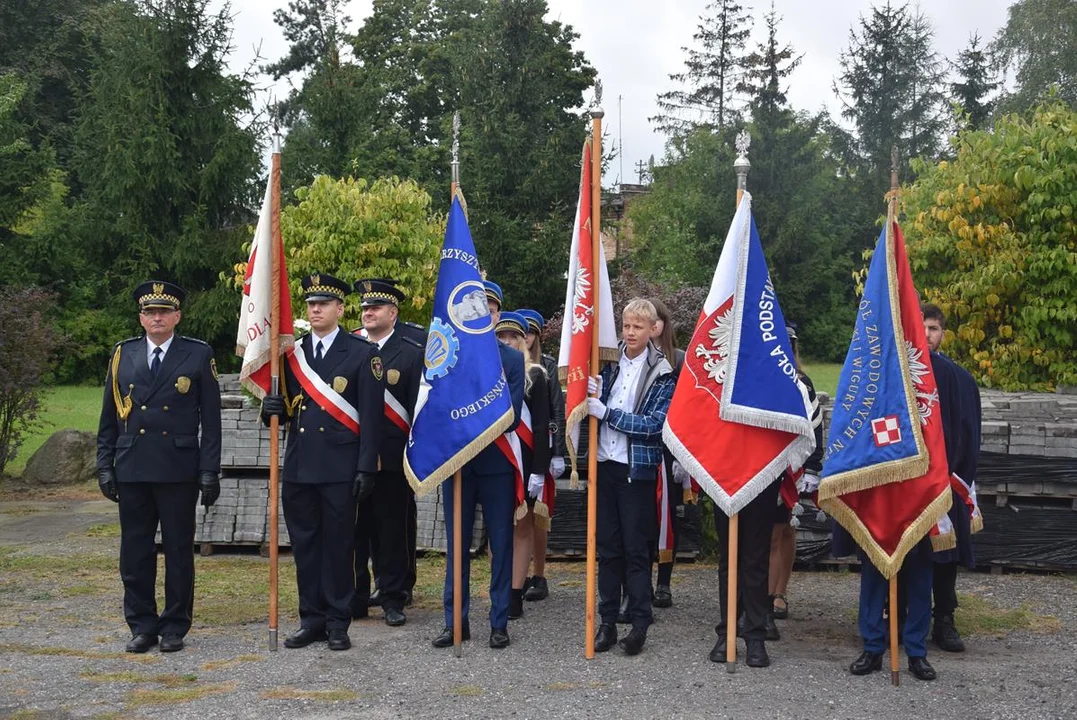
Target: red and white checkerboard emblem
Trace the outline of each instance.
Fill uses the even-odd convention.
[[[898,416],[892,415],[872,420],[872,429],[876,446],[883,447],[901,441],[901,435]]]

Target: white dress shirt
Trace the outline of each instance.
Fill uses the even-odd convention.
[[[323,337],[319,337],[315,331],[311,330],[312,352],[312,357],[316,357],[316,348],[319,341],[322,343],[322,357],[324,358],[340,331],[339,325]]]
[[[162,364],[174,337],[173,333],[165,342],[160,345],[155,345],[147,336],[146,341],[147,366],[153,367],[152,366],[154,355],[154,350],[159,347],[161,351],[160,358]]]
[[[380,351],[384,346],[388,339],[392,336],[395,331],[395,328],[393,328],[383,337],[375,343]],[[366,338],[369,340],[369,337]]]
[[[619,363],[619,373],[613,384],[606,403],[607,409],[619,409],[631,413],[634,409],[634,402],[638,386],[645,371],[647,354],[646,350],[633,359],[628,358],[623,351]],[[628,437],[606,424],[601,427],[598,445],[598,461],[612,461],[628,465]]]

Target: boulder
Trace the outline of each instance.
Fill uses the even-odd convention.
[[[34,485],[82,484],[93,478],[96,462],[96,435],[92,432],[65,429],[55,433],[32,455],[25,468],[22,478],[25,483]]]

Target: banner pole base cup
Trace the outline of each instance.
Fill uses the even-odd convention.
[[[454,657],[458,658],[462,658],[462,643],[460,644],[455,644],[453,648],[453,653]]]
[[[274,628],[269,630],[268,647],[269,651],[274,652],[278,651],[278,630]]]
[[[892,686],[896,687],[900,686],[900,671],[891,671],[892,681]]]
[[[735,662],[730,662],[726,661],[726,672],[731,674],[735,672],[737,663]]]

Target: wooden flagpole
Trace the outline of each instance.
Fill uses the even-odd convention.
[[[462,552],[464,552],[462,538],[462,470],[456,470],[453,475],[453,566],[452,570],[453,584],[453,655],[458,658],[462,656],[463,627],[462,610],[463,601],[462,586]],[[452,128],[453,137],[452,144],[450,207],[455,198],[459,187],[459,142],[460,116],[458,111],[453,115]]]
[[[898,574],[896,570],[889,580],[889,648],[892,686],[900,686],[899,654],[898,645]],[[898,174],[898,147],[894,145],[891,152],[891,185],[888,197],[888,209],[886,234],[889,239],[893,232],[893,223],[896,219],[897,203],[897,197],[899,189]]]
[[[602,90],[601,80],[595,83],[595,107],[591,110],[592,124],[591,222],[592,269],[595,274],[595,303],[596,311],[593,316],[592,343],[589,367],[592,374],[598,375],[600,360],[600,339],[601,302],[598,294],[602,291],[600,270],[601,256],[600,218],[601,214],[601,162],[602,120],[604,112],[601,106]],[[594,648],[596,597],[596,570],[597,482],[598,422],[595,416],[589,415],[587,519],[585,640],[585,658],[593,659],[595,652]]]
[[[735,672],[736,666],[737,644],[736,646],[738,609],[739,539],[739,512],[729,516],[727,548],[727,605],[726,628],[726,668],[729,673]],[[746,181],[750,166],[747,156],[751,136],[746,131],[741,131],[736,138],[737,157],[734,163],[734,168],[737,180],[736,199],[736,207],[738,210],[746,189]]]
[[[280,221],[280,208],[281,140],[279,131],[274,134],[274,149],[271,167],[271,244],[270,249],[271,265],[270,372],[270,393],[280,395],[280,343],[279,339],[280,305],[280,256],[282,244]],[[268,510],[269,538],[269,651],[276,651],[278,638],[279,557],[279,418],[275,414],[270,420],[269,487]]]

